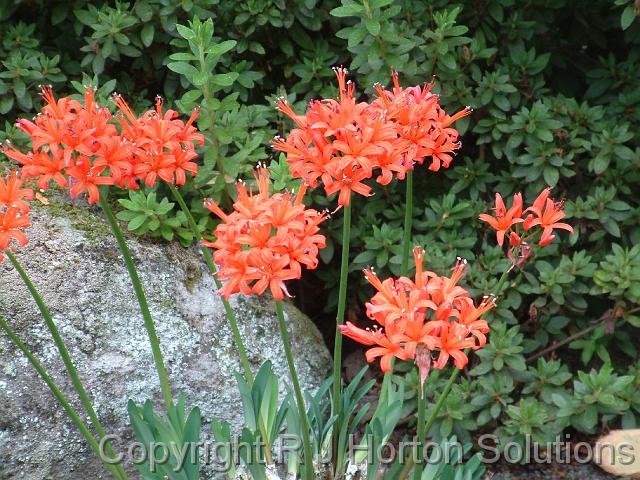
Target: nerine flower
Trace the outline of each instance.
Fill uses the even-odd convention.
[[[558,222],[565,217],[562,201],[557,202],[549,197],[552,188],[547,188],[537,197],[532,206],[526,209],[525,212],[532,212],[524,221],[524,227],[527,231],[537,226],[543,229],[539,244],[545,246],[551,243],[555,237],[552,233],[554,229],[563,229],[573,233],[573,229],[569,224]]]
[[[212,200],[205,201],[205,206],[222,220],[214,232],[215,240],[204,244],[215,250],[214,259],[219,268],[218,277],[225,282],[219,293],[228,298],[235,293],[252,294],[263,294],[268,288],[277,301],[289,295],[285,281],[301,278],[303,266],[308,269],[315,269],[318,264],[318,251],[325,246],[325,237],[319,233],[319,224],[326,219],[326,214],[305,207],[302,201],[305,191],[304,185],[296,196],[292,193],[269,193],[270,180],[266,168],[259,168],[256,174],[258,188],[257,193],[247,189],[244,183],[239,182],[237,186],[238,194],[231,213],[227,214]]]
[[[424,250],[416,246],[414,253],[416,271],[414,279],[403,277],[380,280],[372,269],[365,270],[365,278],[376,289],[376,293],[366,305],[367,316],[376,323],[372,328],[362,329],[349,322],[339,327],[342,333],[358,342],[371,347],[365,354],[369,363],[380,357],[382,371],[391,371],[391,359],[414,360],[420,369],[422,382],[431,367],[443,369],[451,357],[457,368],[463,368],[469,361],[464,351],[469,348],[477,349],[485,346],[489,325],[481,317],[495,306],[495,297],[486,297],[477,307],[467,291],[458,284],[464,273],[466,262],[460,260],[454,268],[451,276],[439,276],[433,272],[423,269]]]
[[[551,187],[542,191],[531,206],[523,210],[523,202],[521,193],[515,195],[511,207],[507,210],[500,194],[496,193],[496,205],[494,209],[494,216],[484,213],[479,215],[479,219],[489,224],[497,233],[498,245],[503,246],[504,238],[508,235],[510,249],[521,249],[520,259],[516,261],[512,251],[509,251],[509,255],[515,263],[522,264],[530,254],[530,249],[527,241],[531,239],[541,230],[539,245],[543,247],[548,245],[556,238],[553,234],[553,229],[563,229],[573,233],[573,228],[566,223],[559,222],[565,217],[562,201],[557,202],[550,198]],[[523,218],[527,212],[531,213]],[[518,227],[522,223],[522,230]]]
[[[34,195],[31,189],[23,187],[23,181],[15,171],[5,178],[0,178],[0,263],[4,260],[3,252],[12,247],[16,242],[20,247],[24,246],[29,242],[23,230],[30,226],[29,214],[30,208],[27,201],[32,200]]]
[[[87,192],[89,204],[99,201],[99,185],[117,185],[121,188],[137,189],[139,181],[153,187],[158,179],[177,185],[185,184],[187,173],[197,175],[195,144],[204,145],[204,136],[192,125],[198,114],[197,108],[186,123],[179,119],[177,111],[171,110],[162,111],[162,100],[157,98],[155,110],[149,110],[138,119],[120,95],[114,95],[114,102],[120,112],[114,118],[108,108],[97,105],[94,96],[96,91],[90,87],[85,87],[83,103],[68,97],[56,99],[50,86],[41,89],[46,104],[33,121],[19,119],[16,125],[32,138],[32,151],[24,153],[18,150],[9,143],[0,149],[4,154],[21,165],[23,178],[34,180],[39,189],[46,190],[52,180],[62,188],[69,188],[73,198]]]
[[[314,188],[322,181],[327,195],[338,193],[338,205],[348,205],[354,192],[363,196],[371,195],[371,187],[364,182],[377,172],[376,181],[384,186],[395,176],[403,180],[407,170],[411,170],[415,162],[422,163],[427,157],[433,159],[429,169],[436,171],[442,166],[448,167],[455,151],[459,148],[458,133],[450,124],[470,113],[469,108],[449,117],[438,104],[438,97],[430,93],[431,85],[401,89],[398,84],[397,73],[393,73],[394,88],[390,92],[376,85],[379,97],[371,103],[356,102],[354,85],[346,79],[347,69],[335,68],[339,89],[339,98],[310,101],[305,115],[297,115],[283,97],[277,103],[277,108],[295,122],[297,127],[290,131],[286,139],[277,138],[272,142],[275,149],[286,153],[292,175]]]
[[[495,193],[495,201],[496,205],[494,209],[495,217],[484,213],[479,215],[479,219],[488,223],[492,228],[496,230],[497,242],[501,247],[503,244],[506,233],[516,224],[525,221],[521,218],[523,206],[522,195],[519,193],[514,196],[511,207],[507,210],[500,193]],[[513,242],[514,240],[509,240]]]

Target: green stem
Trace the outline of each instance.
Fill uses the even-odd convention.
[[[173,401],[168,376],[165,368],[158,338],[145,294],[136,267],[126,243],[124,236],[116,218],[107,200],[107,189],[101,191],[100,200],[100,204],[106,215],[124,258],[139,304],[144,321],[144,324],[147,331],[164,400],[167,410],[173,407]]]
[[[122,466],[108,463],[105,462],[101,453],[99,445],[87,426],[81,419],[79,415],[37,359],[10,327],[3,318],[0,317],[0,328],[2,328],[13,342],[23,353],[45,382],[80,431],[92,450],[103,460],[104,465],[113,475],[116,479],[126,479],[123,471],[121,472]]]
[[[402,245],[401,276],[408,276],[408,269],[412,238],[413,206],[413,171],[409,171],[406,175],[405,213]],[[384,372],[383,381],[381,389],[381,397],[385,394],[391,381],[393,369],[396,360],[393,357],[390,372]]]
[[[303,437],[304,452],[305,480],[314,480],[314,470],[312,449],[309,431],[309,424],[303,395],[300,386],[294,363],[289,336],[287,331],[283,308],[281,301],[276,301],[276,310],[279,322],[280,331],[284,346],[286,356],[293,385],[299,412]]]
[[[241,361],[246,379],[250,387],[253,385],[253,378],[248,357],[234,312],[229,302],[221,295],[224,308],[231,327],[232,332]],[[186,217],[195,237],[196,241],[200,242],[202,238],[194,218],[190,210],[180,192],[171,184],[167,184]],[[218,278],[215,263],[209,248],[201,244],[201,249],[206,263],[213,277],[218,290],[223,286]]]
[[[224,296],[220,296],[222,302],[229,321],[234,339],[248,385],[252,387],[254,380],[251,370],[246,350],[244,345],[235,314],[230,304]],[[200,243],[202,239],[197,224],[191,212],[179,190],[172,184],[167,184],[177,202],[180,206],[187,219],[195,239]],[[207,265],[213,277],[215,283],[218,290],[222,289],[222,283],[217,276],[217,271],[213,257],[209,248],[201,244],[201,250]],[[273,460],[270,446],[265,443],[265,458],[268,465],[273,464]],[[266,443],[267,435],[263,420],[259,419],[259,429]]]
[[[74,388],[78,394],[82,404],[99,436],[101,440],[107,435],[101,423],[76,369],[74,365],[69,352],[54,322],[51,314],[46,304],[28,275],[18,260],[12,252],[6,251],[5,253],[29,290],[39,309],[52,336],[73,384]],[[109,441],[105,441],[105,445],[109,454],[113,457],[115,454]],[[119,478],[127,478],[122,465],[118,465],[120,472]]]
[[[434,409],[429,418],[425,430],[427,433],[433,424],[449,393],[461,370],[455,367],[446,385],[436,404]],[[500,295],[504,285],[509,275],[509,270],[506,270],[501,276],[496,287],[495,295]],[[468,353],[468,349],[467,351],[464,353]]]
[[[425,434],[428,433],[436,419],[437,416],[449,394],[461,370],[457,368],[454,368],[445,387],[440,396],[435,406],[433,411],[429,417],[424,428]]]
[[[413,171],[408,171],[406,175],[406,189],[405,212],[403,236],[401,270],[401,275],[407,276],[408,272],[409,258],[411,249],[412,233],[413,211]]]
[[[461,371],[460,369],[454,368],[445,387],[440,396],[424,427],[425,434],[429,432],[450,392]],[[501,293],[505,283],[509,275],[510,271],[506,270],[501,276],[496,287],[495,294],[497,297]],[[466,349],[465,354],[469,354],[469,349]],[[414,472],[414,479],[420,477],[416,477]],[[418,431],[419,433],[420,426],[418,426]],[[408,461],[412,462],[413,458]],[[421,422],[419,418],[417,422]],[[405,478],[402,475],[401,478]]]
[[[507,271],[503,272],[496,286],[495,292],[493,293],[497,296],[500,296],[504,287],[504,285],[509,276],[510,270],[505,270]]]
[[[350,236],[352,207],[350,199],[349,205],[343,207],[344,211],[341,264],[338,304],[338,310],[336,320],[336,329],[334,347],[333,386],[332,407],[333,415],[339,415],[341,396],[341,371],[342,351],[343,335],[338,327],[344,323],[348,277]],[[332,435],[333,455],[332,459],[337,459],[337,450],[340,428],[334,423]]]
[[[422,475],[424,464],[424,450],[426,433],[427,429],[425,427],[426,399],[426,394],[425,390],[426,383],[420,387],[420,393],[418,397],[418,408],[417,431],[417,450],[418,448],[417,462],[413,476],[414,480],[420,480]]]

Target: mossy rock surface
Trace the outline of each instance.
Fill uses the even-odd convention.
[[[16,254],[48,304],[88,391],[108,431],[123,439],[115,444],[122,448],[133,439],[126,414],[127,399],[141,402],[148,398],[161,405],[161,393],[137,301],[116,242],[99,211],[81,206],[73,207],[62,199],[34,208],[29,245]],[[242,410],[234,376],[241,368],[235,345],[214,283],[197,249],[187,250],[178,245],[143,241],[129,236],[128,241],[149,301],[175,394],[185,393],[190,407],[198,404],[204,416],[203,439],[210,440],[209,423],[212,418],[229,421],[236,432],[242,424]],[[36,373],[6,336],[0,335],[0,479],[22,478],[28,480],[58,479],[73,480],[108,478],[104,470]],[[0,263],[0,312],[39,358],[75,405],[80,408],[50,336],[28,291],[9,262]],[[233,303],[254,371],[267,359],[271,360],[277,373],[288,380],[288,371],[271,299],[254,298],[234,298]],[[315,325],[291,304],[286,309],[298,372],[305,388],[316,389],[330,371],[330,356]]]

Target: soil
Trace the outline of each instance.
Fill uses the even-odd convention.
[[[606,480],[621,479],[624,477],[615,477],[606,473],[596,466],[589,464],[553,464],[551,465],[520,466],[508,465],[500,465],[496,468],[492,467],[487,468],[487,473],[484,479],[491,480]]]

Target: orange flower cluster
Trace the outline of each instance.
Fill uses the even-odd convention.
[[[452,159],[452,154],[460,147],[457,131],[451,127],[452,123],[470,113],[470,109],[466,108],[452,117],[447,115],[438,103],[438,97],[429,91],[434,84],[403,89],[398,85],[397,73],[393,73],[394,88],[390,92],[377,85],[376,90],[380,96],[371,103],[356,102],[353,83],[346,80],[347,69],[336,68],[340,96],[338,100],[328,99],[312,101],[305,115],[297,115],[283,98],[278,101],[277,108],[292,119],[297,125],[285,139],[277,138],[272,142],[275,149],[286,153],[292,175],[315,189],[320,178],[328,195],[339,192],[338,205],[348,205],[352,192],[369,197],[372,188],[362,182],[372,177],[375,170],[381,170],[375,181],[385,186],[391,181],[394,174],[400,179],[404,178],[407,171],[412,170],[414,163],[422,163],[427,156],[432,158],[430,169],[437,172],[441,165],[448,167]]]
[[[506,235],[508,234],[510,247],[516,248],[526,244],[527,240],[537,233],[538,229],[533,229],[538,226],[542,233],[538,244],[543,247],[548,245],[556,238],[553,234],[553,229],[563,229],[573,233],[573,229],[569,224],[559,222],[565,217],[562,201],[556,202],[550,196],[551,188],[546,188],[539,195],[531,206],[523,210],[523,201],[521,193],[516,194],[513,199],[511,208],[507,209],[500,194],[495,193],[496,205],[494,209],[495,217],[484,213],[479,215],[479,219],[489,224],[497,233],[497,243],[502,247]],[[521,223],[523,228],[519,228]]]
[[[215,228],[215,241],[203,243],[215,250],[214,259],[219,268],[218,277],[226,281],[219,292],[227,299],[235,293],[252,294],[263,294],[268,287],[277,301],[289,295],[284,281],[301,278],[303,264],[308,269],[315,269],[318,264],[318,250],[325,247],[325,237],[319,233],[319,225],[327,216],[313,209],[306,209],[302,201],[305,191],[304,186],[295,197],[292,193],[269,194],[270,180],[266,168],[259,168],[256,174],[258,193],[248,191],[243,183],[237,183],[238,196],[233,206],[234,212],[225,214],[218,205],[209,199],[204,205],[223,221]]]
[[[199,113],[196,109],[186,123],[177,118],[178,113],[172,109],[162,113],[162,100],[157,98],[155,110],[149,110],[139,118],[135,116],[122,97],[114,94],[114,101],[120,112],[115,120],[108,108],[98,105],[94,99],[95,90],[89,86],[85,88],[83,104],[69,97],[56,100],[50,87],[42,87],[42,95],[46,104],[32,122],[22,118],[16,124],[32,138],[32,151],[25,153],[19,151],[9,144],[1,149],[4,154],[22,165],[22,177],[35,180],[38,188],[46,190],[52,180],[62,188],[70,187],[70,195],[75,197],[87,191],[90,204],[99,201],[99,185],[117,185],[121,188],[137,189],[139,180],[152,187],[158,178],[170,183],[185,184],[187,171],[196,176],[197,170],[194,141],[202,145],[205,139],[192,124]]]
[[[3,252],[10,248],[15,240],[20,246],[24,246],[29,242],[22,229],[30,227],[29,213],[30,207],[27,201],[33,199],[34,194],[31,189],[23,187],[23,181],[15,172],[4,178],[0,178],[0,263],[4,260]]]
[[[489,331],[488,323],[480,317],[495,306],[495,297],[485,297],[477,307],[467,290],[457,284],[465,273],[466,261],[459,260],[450,277],[436,275],[432,271],[423,270],[424,249],[417,247],[413,250],[416,268],[415,279],[403,277],[381,281],[371,269],[365,270],[365,278],[378,291],[367,304],[367,315],[378,324],[372,329],[361,329],[349,322],[339,327],[343,334],[362,344],[372,347],[365,353],[369,362],[380,356],[382,371],[391,371],[391,361],[393,357],[404,360],[413,359],[418,365],[423,383],[431,367],[443,369],[451,356],[457,368],[462,368],[469,362],[464,350],[468,348],[478,349],[486,345],[486,335]],[[432,361],[432,352],[440,352],[436,360]]]

